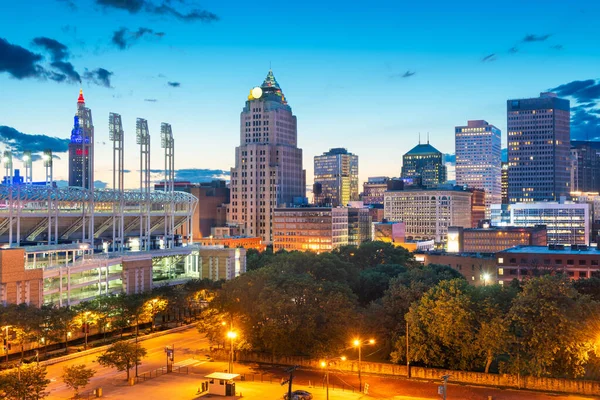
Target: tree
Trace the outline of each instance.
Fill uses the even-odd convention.
[[[52,307],[49,311],[51,316],[50,321],[51,330],[50,331],[52,341],[58,342],[65,341],[65,353],[68,353],[68,344],[73,331],[78,327],[75,321],[74,323],[75,315],[75,311],[68,307]]]
[[[412,305],[406,319],[409,325],[409,354],[412,360],[421,362],[429,366],[464,370],[472,367],[477,356],[475,344],[476,336],[476,317],[475,306],[472,300],[471,292],[474,288],[461,278],[448,281],[442,281],[437,285],[426,292],[420,300]],[[405,349],[405,342],[400,340],[396,343],[397,353]]]
[[[95,370],[86,367],[84,363],[79,365],[67,366],[63,368],[63,373],[62,378],[64,383],[75,391],[75,397],[78,397],[79,393],[79,388],[84,387],[88,384],[91,378],[95,375]]]
[[[166,310],[168,305],[168,300],[161,297],[156,297],[146,301],[143,306],[143,320],[147,320],[147,321],[151,322],[151,332],[154,332],[155,320],[157,314]]]
[[[96,313],[85,308],[87,306],[82,304],[78,313],[74,316],[73,321],[74,326],[81,329],[84,334],[85,339],[84,344],[84,349],[87,349],[89,331],[91,326],[97,324],[100,316]]]
[[[526,280],[523,284],[523,290],[516,297],[508,315],[512,338],[509,349],[510,359],[504,368],[509,372],[536,376],[573,377],[582,376],[585,372],[585,366],[593,349],[593,341],[598,333],[590,330],[594,328],[592,323],[599,312],[598,304],[576,290],[572,281],[564,275],[546,276]]]
[[[42,399],[49,394],[44,391],[50,382],[46,377],[47,373],[45,366],[28,365],[2,373],[0,376],[0,398],[4,398],[10,400],[35,400]]]
[[[115,368],[119,371],[126,371],[127,375],[127,380],[129,380],[130,374],[130,369],[137,365],[141,365],[141,359],[145,357],[147,353],[146,349],[137,345],[136,343],[118,342],[107,349],[105,353],[98,357],[98,361],[101,365]]]

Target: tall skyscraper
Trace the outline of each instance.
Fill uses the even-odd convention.
[[[446,181],[446,168],[443,163],[443,154],[430,145],[428,140],[427,144],[419,144],[412,149],[403,156],[403,165],[401,171],[401,177],[408,179],[419,180],[424,187],[434,187]]]
[[[501,130],[483,120],[468,121],[468,126],[459,126],[455,128],[456,179],[456,184],[485,190],[485,215],[489,220],[491,204],[501,204]]]
[[[231,184],[229,216],[229,222],[238,224],[243,234],[249,236],[259,236],[267,243],[272,243],[272,230],[273,210],[277,207],[291,204],[296,198],[305,198],[305,172],[302,168],[302,150],[297,147],[297,121],[281,90],[271,70],[261,86],[252,89],[240,116],[240,146],[236,148],[235,167],[231,169]]]
[[[556,200],[570,192],[569,184],[570,178],[569,166],[570,148],[570,104],[569,100],[559,98],[553,93],[541,93],[539,98],[507,100],[508,151],[508,180],[508,197],[510,203]]]
[[[501,179],[501,185],[502,199],[501,204],[509,204],[508,197],[508,162],[502,162]]]
[[[600,142],[594,141],[571,141],[571,153],[573,157],[574,168],[572,168],[571,190],[585,192],[600,192]]]
[[[341,206],[345,206],[351,201],[357,201],[359,196],[358,189],[358,156],[350,153],[345,148],[334,148],[322,155],[314,157],[314,182],[320,185],[320,193],[315,196],[315,202],[322,205],[329,204],[334,207]]]
[[[71,132],[70,141],[68,146],[69,158],[69,186],[89,188],[93,187],[94,175],[94,130],[91,110],[85,106],[85,102],[82,90],[80,92],[77,103],[77,112],[74,118],[74,127]]]

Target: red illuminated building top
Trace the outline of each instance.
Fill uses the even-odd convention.
[[[85,102],[82,89],[80,89],[80,93],[78,99],[78,103],[83,103]]]

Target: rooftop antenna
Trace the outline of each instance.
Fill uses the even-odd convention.
[[[427,134],[427,143],[429,146],[429,131]]]
[[[421,140],[420,131],[419,134],[419,140],[418,144],[420,145],[421,144]]]

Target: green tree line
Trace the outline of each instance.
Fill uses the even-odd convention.
[[[233,329],[238,333],[235,343],[238,349],[249,349],[278,356],[300,355],[314,357],[333,356],[348,352],[354,338],[376,337],[376,343],[368,357],[406,364],[406,337],[408,328],[408,355],[411,365],[489,372],[502,372],[536,376],[573,377],[599,377],[600,329],[600,279],[594,278],[573,281],[561,274],[539,276],[506,285],[471,286],[457,271],[445,266],[418,264],[407,250],[381,242],[369,242],[358,247],[348,246],[329,253],[317,254],[309,252],[247,252],[248,273],[223,284],[197,327],[217,345],[226,344],[226,330]]]
[[[108,335],[122,335],[125,330],[134,328],[137,334],[140,326],[149,325],[152,332],[155,328],[155,320],[161,316],[167,321],[181,323],[188,321],[199,314],[202,307],[212,298],[214,291],[221,283],[208,280],[191,280],[182,285],[156,287],[152,291],[133,295],[122,294],[107,296],[99,296],[91,301],[81,303],[71,307],[62,307],[45,305],[40,308],[24,304],[0,306],[0,338],[3,344],[0,349],[3,361],[8,347],[14,353],[14,347],[20,350],[20,357],[23,361],[27,344],[38,350],[38,356],[43,359],[48,347],[63,343],[65,352],[69,351],[69,342],[80,341],[85,348],[88,344],[88,335],[92,332],[102,335],[105,339]]]

